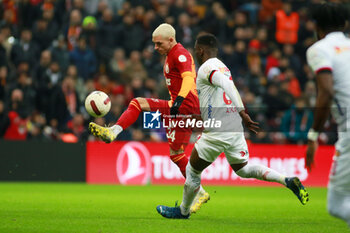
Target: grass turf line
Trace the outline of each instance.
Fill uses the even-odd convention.
[[[94,232],[98,233],[111,232],[123,233],[128,232],[160,232],[164,233],[197,232],[237,232],[241,233],[260,232],[276,233],[289,232],[328,233],[349,232],[345,223],[328,215],[326,211],[326,188],[309,188],[311,202],[303,207],[291,191],[282,187],[238,187],[208,186],[204,188],[211,194],[211,199],[197,214],[193,214],[189,220],[171,220],[161,217],[156,211],[156,205],[161,204],[173,206],[177,199],[181,204],[182,196],[182,186],[135,186],[91,185],[80,183],[0,183],[0,233],[10,233],[73,232]]]

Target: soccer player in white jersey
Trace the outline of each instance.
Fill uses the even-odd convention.
[[[199,95],[199,99],[201,110],[201,117],[204,121],[210,119],[222,120],[221,129],[209,128],[205,128],[201,136],[196,143],[186,168],[186,181],[184,187],[183,200],[180,206],[170,207],[161,205],[157,206],[157,210],[163,217],[170,218],[189,218],[190,212],[190,207],[199,189],[201,181],[201,172],[207,167],[223,152],[232,168],[238,176],[245,178],[254,178],[267,181],[277,182],[291,189],[303,205],[308,201],[308,194],[297,177],[286,177],[271,169],[262,165],[252,165],[248,164],[249,154],[243,130],[242,121],[251,130],[256,133],[259,128],[257,123],[251,120],[248,114],[245,113],[245,109],[239,94],[233,82],[230,70],[217,57],[218,48],[216,37],[210,34],[206,34],[198,37],[195,44],[195,55],[200,65],[196,82]]]
[[[336,152],[335,153],[329,179],[327,199],[327,207],[330,214],[346,221],[350,228],[350,110],[350,71],[349,67],[350,57],[350,39],[345,37],[343,31],[345,27],[347,16],[346,7],[339,5],[327,3],[319,5],[312,10],[312,16],[316,24],[316,31],[319,41],[312,45],[307,51],[307,62],[316,75],[316,80],[318,92],[316,101],[314,122],[308,134],[308,143],[306,155],[306,166],[310,171],[314,162],[314,155],[318,145],[317,143],[318,135],[329,115],[330,111],[338,126],[338,140],[335,145]]]

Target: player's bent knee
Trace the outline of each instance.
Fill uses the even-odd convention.
[[[243,178],[253,178],[262,179],[263,175],[263,170],[261,166],[262,165],[254,165],[246,164],[246,165],[237,171],[236,172],[237,175]]]
[[[148,102],[145,98],[141,97],[136,97],[138,98],[135,98],[131,101],[136,101],[139,105],[142,111],[150,111],[150,107]]]
[[[236,174],[242,178],[248,178],[248,174],[246,172],[242,167],[240,170],[236,171]]]
[[[235,171],[235,173],[239,176],[243,178],[250,178],[251,176],[251,174],[249,173],[251,173],[249,168],[247,164],[246,166],[240,168],[239,170]]]

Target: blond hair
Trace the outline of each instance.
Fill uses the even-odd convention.
[[[153,31],[152,37],[161,36],[164,38],[175,38],[175,30],[170,24],[164,23],[160,25]]]

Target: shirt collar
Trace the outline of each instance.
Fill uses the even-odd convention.
[[[344,33],[340,31],[337,31],[329,33],[326,35],[326,38],[341,37],[345,37]]]
[[[168,55],[172,52],[176,50],[176,48],[180,46],[182,44],[178,43],[174,46],[172,47],[174,48],[171,48],[167,55]]]

